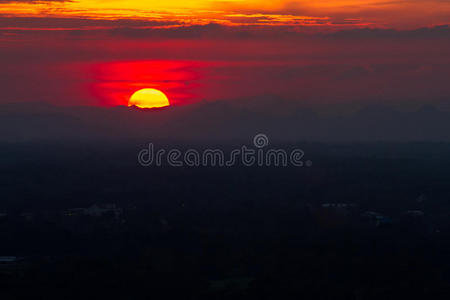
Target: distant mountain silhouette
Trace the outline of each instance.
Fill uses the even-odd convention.
[[[310,141],[368,141],[450,141],[450,113],[439,110],[432,106],[425,106],[413,112],[399,111],[387,106],[375,105],[368,106],[351,115],[331,116],[323,116],[305,108],[297,108],[288,113],[280,114],[267,111],[258,111],[249,107],[235,105],[231,102],[219,101],[217,102],[206,102],[154,111],[148,110],[131,109],[127,107],[64,107],[41,103],[25,103],[5,104],[0,106],[0,140],[5,141],[60,140],[85,139],[124,139],[207,140],[225,141],[232,139],[247,140],[257,133],[266,133],[272,140],[287,141],[305,140]]]

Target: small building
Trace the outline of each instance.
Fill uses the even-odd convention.
[[[81,216],[85,214],[84,211],[86,209],[82,208],[72,208],[67,210],[66,210],[62,212],[62,215],[66,217],[77,217]]]
[[[401,215],[401,219],[402,223],[407,224],[414,225],[412,224],[419,225],[424,223],[425,215],[423,211],[419,210],[410,210],[403,212]]]
[[[16,263],[17,261],[18,260],[16,256],[0,256],[0,265],[8,265]]]
[[[35,219],[36,215],[34,212],[22,212],[20,215],[20,217],[27,221],[33,221]]]
[[[17,272],[22,272],[26,266],[27,262],[25,258],[21,257],[13,256],[0,256],[0,274],[3,275],[13,274],[17,274]]]
[[[419,195],[416,199],[416,202],[419,203],[423,203],[428,201],[428,197],[424,194]]]
[[[111,215],[118,219],[119,218],[120,218],[123,213],[123,209],[118,207],[114,204],[95,204],[85,209],[84,210],[84,214],[93,217],[99,217],[109,215]]]
[[[352,220],[352,216],[358,211],[358,206],[354,204],[344,203],[323,203],[317,208],[312,208],[312,213],[316,220],[321,224],[325,226],[331,226],[331,227],[349,224]]]
[[[62,215],[66,217],[77,217],[86,216],[93,217],[112,216],[117,219],[121,217],[123,213],[123,209],[118,207],[114,204],[95,204],[87,208],[74,208],[68,209],[62,212]]]
[[[385,216],[377,212],[371,211],[367,211],[361,214],[361,218],[369,225],[373,227],[379,227],[392,225],[393,222],[391,218],[387,216]]]
[[[404,211],[403,216],[407,216],[413,218],[423,218],[425,214],[423,214],[425,213],[419,210],[410,210],[405,212]]]

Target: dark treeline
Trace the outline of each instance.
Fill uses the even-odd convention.
[[[0,299],[174,299],[391,299],[416,298],[447,299],[450,293],[450,205],[449,201],[450,157],[447,144],[310,144],[280,145],[285,148],[301,147],[313,163],[311,167],[201,167],[197,168],[143,167],[136,162],[137,152],[146,144],[78,144],[73,146],[50,143],[34,144],[6,144],[1,148],[0,259]]]

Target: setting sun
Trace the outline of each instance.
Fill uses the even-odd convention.
[[[158,90],[150,88],[147,88],[136,91],[130,98],[127,106],[135,106],[141,108],[158,108],[168,106],[170,105],[169,101],[166,95],[162,92]]]

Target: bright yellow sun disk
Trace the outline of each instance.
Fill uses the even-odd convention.
[[[156,89],[146,88],[147,89],[142,89],[135,92],[129,99],[128,106],[136,106],[140,108],[156,108],[163,107],[171,105],[170,104],[168,99],[164,93]]]

